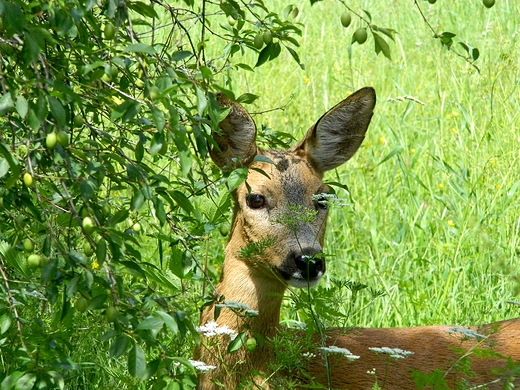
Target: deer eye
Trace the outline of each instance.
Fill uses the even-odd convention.
[[[265,201],[265,197],[261,195],[257,194],[250,194],[246,195],[246,203],[250,208],[254,209],[258,209],[264,207],[266,202]]]

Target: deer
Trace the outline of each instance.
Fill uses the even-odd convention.
[[[375,89],[366,86],[352,94],[324,114],[308,131],[302,140],[287,150],[261,150],[256,143],[256,124],[245,108],[221,94],[216,95],[221,109],[230,111],[213,134],[214,144],[209,152],[213,161],[224,173],[244,166],[248,171],[247,179],[232,192],[234,204],[232,223],[220,278],[215,290],[214,300],[201,311],[199,330],[209,325],[222,331],[202,338],[193,358],[215,369],[200,373],[198,388],[202,390],[253,388],[264,389],[289,388],[279,384],[288,379],[296,387],[318,383],[329,389],[370,390],[377,381],[379,388],[389,390],[415,389],[418,375],[425,374],[429,381],[420,388],[438,389],[467,388],[503,389],[520,374],[520,318],[466,328],[446,325],[403,328],[340,328],[324,330],[321,339],[333,349],[350,351],[351,359],[316,348],[311,351],[303,373],[272,369],[276,366],[275,352],[270,341],[281,331],[280,314],[283,297],[288,287],[305,288],[316,285],[326,270],[323,246],[327,214],[327,195],[331,191],[323,181],[324,173],[338,167],[350,159],[360,148],[372,118],[376,102]],[[230,333],[242,334],[260,341],[251,348],[243,347],[232,353],[226,353],[226,347],[232,343]],[[388,352],[400,355],[398,359],[390,359],[384,354]],[[296,333],[296,339],[303,337],[302,330],[290,329]]]

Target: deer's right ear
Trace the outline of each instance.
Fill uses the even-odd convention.
[[[223,94],[219,93],[217,96],[217,101],[222,108],[230,108],[229,115],[219,124],[222,134],[213,133],[213,138],[217,146],[210,149],[210,155],[215,164],[224,171],[229,171],[239,166],[247,165],[252,162],[257,153],[256,136],[256,126],[253,120],[246,110],[238,103],[232,101]]]

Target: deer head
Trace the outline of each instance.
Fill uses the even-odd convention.
[[[260,150],[256,144],[256,127],[254,121],[243,107],[222,95],[218,96],[219,105],[230,109],[228,116],[220,125],[222,133],[214,136],[216,146],[211,151],[212,160],[224,171],[246,165],[249,169],[247,180],[234,192],[235,204],[234,220],[226,256],[240,259],[250,267],[250,273],[272,279],[274,283],[299,287],[316,284],[325,272],[325,261],[322,255],[322,246],[326,222],[328,189],[322,180],[324,172],[336,168],[351,158],[361,145],[373,114],[376,99],[374,89],[367,87],[356,92],[324,114],[309,130],[304,138],[289,150]]]

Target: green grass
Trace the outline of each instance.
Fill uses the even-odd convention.
[[[519,151],[520,147],[518,85],[520,3],[501,1],[489,11],[478,1],[439,2],[432,6],[422,0],[419,4],[437,32],[450,31],[466,42],[480,49],[481,56],[477,63],[481,73],[439,45],[411,1],[387,1],[348,3],[354,10],[369,9],[375,24],[398,30],[396,42],[391,44],[393,62],[375,54],[371,37],[363,46],[355,45],[349,59],[348,50],[351,35],[357,26],[344,29],[339,22],[342,6],[328,2],[302,6],[299,17],[305,26],[299,54],[307,69],[302,70],[288,57],[265,65],[250,73],[233,74],[236,94],[248,92],[262,96],[250,111],[262,111],[286,105],[286,109],[255,117],[256,123],[300,136],[324,112],[356,89],[370,84],[377,90],[378,98],[375,114],[364,145],[350,163],[328,174],[327,178],[348,185],[351,194],[337,193],[349,200],[349,206],[332,210],[329,220],[326,249],[331,256],[325,286],[334,278],[351,279],[385,291],[386,295],[353,316],[349,325],[381,327],[449,323],[466,324],[487,322],[518,316],[518,309],[504,301],[518,298],[518,262],[520,255]],[[394,100],[408,95],[424,103]],[[288,310],[283,318],[291,317]]]

